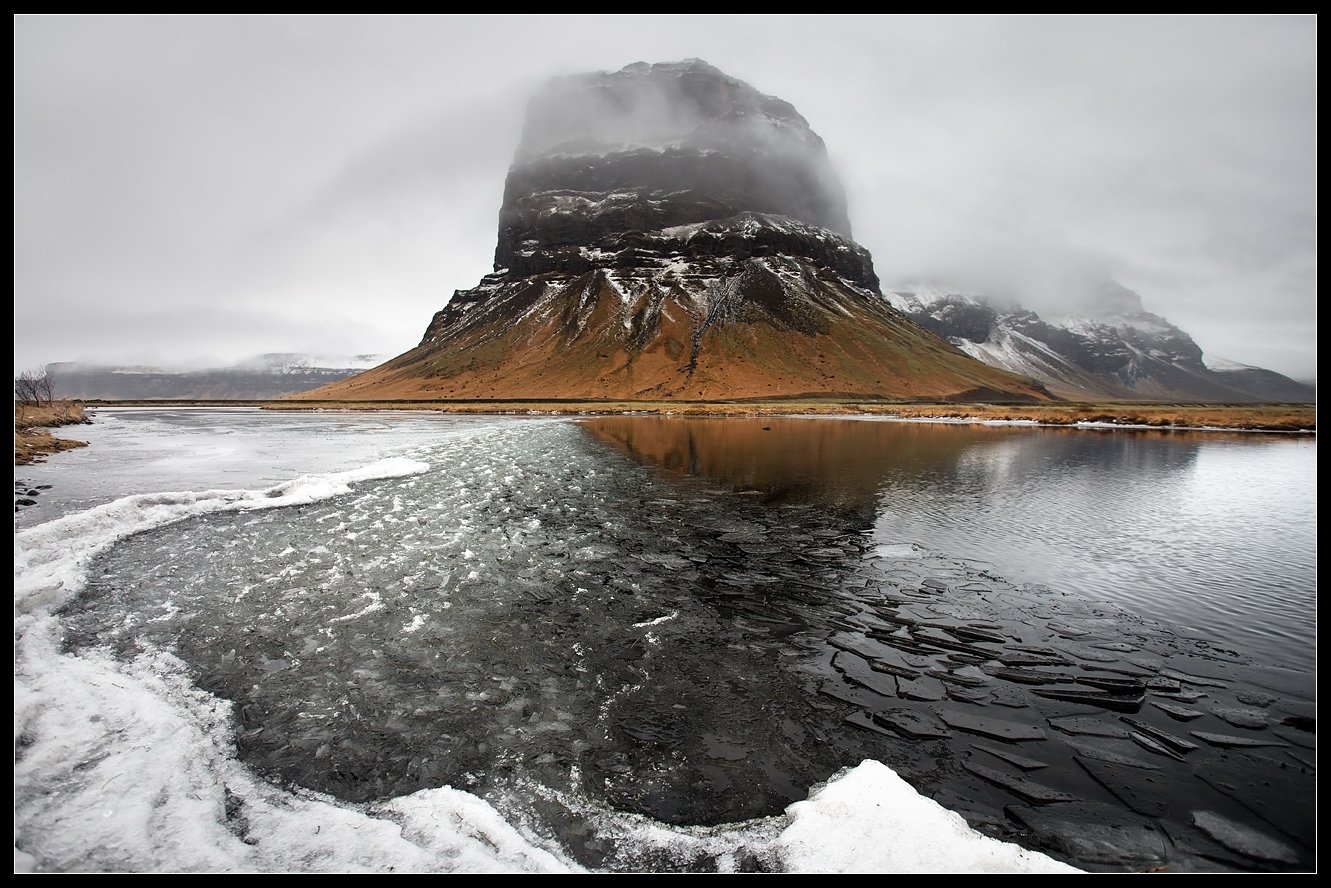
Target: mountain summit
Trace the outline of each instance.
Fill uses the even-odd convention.
[[[555,79],[531,99],[500,212],[494,271],[471,290],[461,291],[434,317],[418,347],[362,375],[304,394],[303,398],[356,400],[426,398],[726,399],[822,395],[935,399],[978,397],[1018,401],[1049,397],[1038,383],[983,364],[902,316],[883,299],[869,253],[852,240],[844,190],[832,169],[822,140],[790,103],[761,93],[698,59]]]

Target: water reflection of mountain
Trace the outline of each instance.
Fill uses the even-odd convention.
[[[614,416],[585,420],[582,424],[593,436],[639,461],[655,464],[670,473],[700,475],[732,488],[760,492],[770,501],[811,503],[856,512],[871,512],[891,489],[956,480],[958,493],[973,495],[1036,469],[1063,474],[1077,470],[1104,476],[1167,474],[1184,468],[1194,460],[1200,437],[1191,433],[1148,431],[1107,433],[1045,428],[1034,436],[1029,429],[1006,426],[934,424],[792,418],[754,418],[636,417]]]
[[[870,521],[883,482],[905,467],[911,472],[952,470],[967,449],[1013,435],[1013,430],[989,427],[939,427],[931,425],[776,418],[597,417],[582,424],[594,436],[637,460],[652,463],[671,473],[701,475],[734,489],[760,492],[768,501],[805,503],[862,513]]]

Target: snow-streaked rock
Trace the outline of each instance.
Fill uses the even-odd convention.
[[[992,366],[1034,378],[1062,397],[1084,399],[1194,400],[1228,402],[1310,402],[1316,397],[1313,388],[1270,371],[1207,357],[1188,334],[1165,319],[1144,309],[1139,295],[1110,280],[1090,294],[1075,297],[1076,310],[1066,314],[1042,316],[1011,301],[952,291],[935,284],[913,285],[887,292],[888,302],[921,325],[945,338],[965,353]]]

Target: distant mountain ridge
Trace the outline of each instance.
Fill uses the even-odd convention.
[[[295,353],[267,353],[219,367],[191,368],[109,365],[86,362],[60,362],[47,365],[46,371],[52,377],[56,397],[89,400],[259,400],[286,396],[338,381],[373,367],[383,359],[377,355],[332,356]]]
[[[1074,313],[1046,318],[1009,300],[997,300],[932,285],[914,285],[885,292],[889,303],[915,322],[941,336],[967,354],[991,366],[1036,379],[1058,397],[1075,400],[1129,399],[1234,402],[1314,402],[1316,388],[1269,370],[1207,357],[1187,333],[1160,316],[1146,311],[1138,294],[1109,280],[1083,299]]]

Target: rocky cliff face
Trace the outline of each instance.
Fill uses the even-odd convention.
[[[1039,385],[977,362],[899,315],[881,298],[871,256],[851,239],[845,194],[828,161],[824,143],[790,104],[762,93],[698,60],[558,79],[533,98],[500,211],[495,270],[471,290],[459,291],[431,322],[419,347],[368,373],[308,394],[312,398],[692,398],[709,399],[835,395],[929,398],[980,396],[1020,400],[1048,397]]]
[[[979,361],[1036,379],[1060,397],[1083,400],[1130,399],[1235,402],[1311,402],[1316,398],[1314,389],[1272,371],[1204,359],[1202,351],[1188,334],[1158,315],[1145,311],[1137,293],[1108,281],[1087,299],[1075,315],[1047,319],[1014,305],[1001,306],[981,297],[928,286],[888,292],[888,301],[918,323],[945,338]]]

